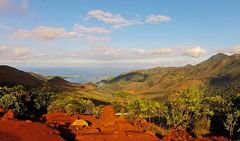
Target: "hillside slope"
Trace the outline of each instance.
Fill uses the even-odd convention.
[[[151,69],[145,70],[133,71],[128,73],[124,73],[112,79],[103,81],[106,84],[102,86],[103,88],[116,91],[116,90],[128,92],[132,94],[138,94],[144,97],[152,98],[161,99],[167,98],[170,94],[174,94],[179,90],[187,87],[194,86],[201,87],[220,79],[225,82],[238,81],[240,80],[240,55],[234,55],[230,56],[220,53],[213,56],[207,60],[201,63],[194,66],[190,65],[187,65],[183,67],[159,67]]]
[[[58,91],[64,92],[63,96],[77,96],[87,98],[94,100],[102,101],[106,102],[110,101],[111,98],[112,100],[112,95],[109,93],[97,88],[94,84],[89,83],[83,84],[77,84],[69,82],[60,77],[53,77],[49,79],[39,74],[33,73],[28,73],[9,66],[2,66],[0,64],[0,85],[3,86],[12,86],[18,84],[35,88],[38,87],[44,87],[46,86]]]
[[[28,86],[32,86],[36,87],[41,85],[43,82],[42,80],[38,79],[35,77],[31,75],[30,74],[17,69],[9,66],[5,66],[1,65],[0,68],[0,83],[3,84],[20,84]]]

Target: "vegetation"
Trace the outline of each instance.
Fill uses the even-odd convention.
[[[70,97],[64,97],[66,98],[56,100],[51,103],[48,107],[48,112],[65,112],[71,114],[88,114],[93,113],[94,106],[95,106],[93,102],[89,100],[87,100],[77,97],[72,97],[68,96]]]
[[[63,85],[57,81],[49,81],[43,80],[45,85],[38,87],[28,87],[20,85],[14,86],[15,83],[9,83],[12,85],[7,85],[10,79],[2,83],[3,87],[0,87],[0,107],[6,111],[12,109],[17,117],[22,118],[39,116],[48,112],[65,112],[71,114],[94,114],[98,116],[101,110],[101,105],[112,103],[117,111],[123,113],[134,123],[138,123],[145,120],[167,129],[175,128],[189,132],[193,135],[197,136],[201,136],[209,134],[227,136],[233,140],[240,139],[240,72],[239,55],[230,56],[219,54],[195,66],[188,66],[176,68],[157,68],[126,73],[108,80],[104,81],[105,85],[97,87],[95,84],[77,85],[71,85],[68,81]],[[64,91],[64,93],[56,92],[45,86],[53,87]],[[27,74],[20,73],[19,77]],[[28,75],[27,78],[33,78]]]
[[[207,134],[211,132],[216,134],[216,131],[210,129],[213,127],[222,128],[222,131],[227,130],[230,137],[235,139],[238,138],[239,131],[240,112],[240,94],[232,96],[231,95],[232,99],[228,98],[224,98],[220,96],[209,96],[201,91],[195,87],[191,87],[180,91],[171,99],[167,102],[163,104],[158,102],[147,99],[135,99],[131,101],[127,102],[116,102],[115,100],[113,104],[118,111],[119,112],[127,113],[127,116],[131,121],[138,122],[145,119],[150,122],[154,123],[162,127],[169,128],[176,128],[187,131],[197,136],[201,136]],[[224,127],[219,127],[214,121],[216,118],[221,118],[223,122]]]
[[[30,117],[35,116],[39,116],[44,113],[46,113],[46,109],[48,104],[49,104],[51,97],[52,97],[56,94],[50,90],[46,88],[38,89],[32,89],[28,90],[21,85],[16,85],[18,86],[10,87],[0,87],[0,107],[7,111],[9,109],[13,109],[15,116],[22,118]]]

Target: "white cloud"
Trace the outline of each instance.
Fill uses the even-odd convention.
[[[236,54],[240,54],[240,45],[236,46],[233,50],[233,53]]]
[[[88,15],[97,19],[100,21],[102,21],[109,24],[118,25],[124,24],[128,22],[127,20],[119,15],[113,15],[113,14],[109,12],[105,12],[101,10],[92,10],[94,11],[90,11],[88,14]]]
[[[0,46],[0,54],[4,54],[5,52],[9,50],[10,49],[6,46]]]
[[[161,15],[151,15],[149,16],[148,16],[145,22],[147,23],[154,24],[158,23],[167,22],[171,21],[171,18],[169,16]]]
[[[74,38],[80,36],[75,32],[68,32],[63,28],[59,28],[44,26],[40,26],[36,28],[31,30],[25,29],[19,29],[14,33],[14,37],[22,39],[26,39],[28,38],[40,40],[53,40],[59,38]]]
[[[184,55],[191,57],[193,57],[197,58],[202,56],[206,54],[206,50],[204,48],[198,47],[192,47],[194,48],[187,49],[184,53]]]
[[[121,48],[113,48],[104,46],[100,46],[98,47],[92,48],[89,50],[81,51],[76,53],[72,53],[74,54],[73,56],[78,58],[78,56],[83,58],[81,59],[106,60],[120,60],[139,59],[156,59],[160,58],[165,55],[170,55],[171,52],[172,54],[172,50],[167,48],[157,49],[147,50],[149,49],[135,48],[131,48],[127,49]],[[158,51],[158,53],[153,54],[154,50]]]
[[[101,27],[87,27],[77,24],[75,24],[74,27],[74,31],[81,34],[82,33],[110,33],[111,31]]]
[[[1,12],[0,14],[13,13],[17,13],[25,11],[28,9],[28,0],[20,0],[20,2],[17,2],[13,0],[0,0],[0,12]]]
[[[160,49],[155,49],[150,52],[151,55],[168,55],[172,53],[174,51],[170,48],[158,48]]]
[[[23,47],[17,47],[13,50],[15,51],[13,52],[16,57],[22,57],[27,56],[30,52],[29,48]]]
[[[105,23],[114,25],[114,27],[118,27],[127,26],[138,24],[141,23],[137,20],[128,20],[123,17],[122,16],[117,14],[113,14],[110,12],[106,12],[102,10],[93,10],[89,12],[88,11],[88,16],[91,17],[96,18],[96,19]]]
[[[108,37],[100,37],[92,36],[88,36],[87,39],[88,41],[93,43],[94,41],[94,43],[99,42],[109,42],[111,39]]]
[[[8,60],[23,59],[29,57],[30,53],[30,49],[26,47],[17,46],[7,45],[4,45],[0,46],[0,58],[3,60]]]

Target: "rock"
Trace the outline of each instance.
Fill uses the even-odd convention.
[[[86,135],[93,134],[97,134],[101,131],[100,130],[96,128],[92,128],[86,127],[80,130],[76,130],[74,133],[77,135]]]
[[[163,138],[163,141],[194,141],[193,137],[186,132],[181,130],[175,129],[171,129],[169,133]]]
[[[29,123],[33,123],[32,122],[31,120],[25,120],[25,122]]]
[[[70,125],[77,127],[81,127],[79,128],[86,126],[88,126],[88,124],[85,120],[81,119],[77,120],[76,120]]]
[[[99,119],[100,124],[104,125],[105,126],[112,126],[114,125],[116,121],[115,112],[114,108],[111,106],[106,106],[104,107]]]
[[[113,135],[115,132],[116,130],[113,125],[112,127],[110,126],[106,127],[101,127],[100,130],[100,134],[103,135]]]
[[[7,120],[13,120],[14,118],[14,114],[13,109],[12,111],[11,109],[7,111],[2,118],[2,119]]]
[[[76,137],[76,141],[105,141],[103,137],[102,136],[94,135],[87,135],[83,136],[77,135]]]
[[[85,129],[85,134],[97,134],[101,131],[99,129],[95,128],[85,128],[86,130]]]
[[[66,124],[70,124],[74,122],[75,120],[79,119],[79,116],[77,115],[72,116],[67,114],[68,113],[64,113],[57,112],[53,113],[49,113],[42,116],[41,120],[47,123],[48,124],[57,124],[62,125],[63,123]]]
[[[137,126],[134,126],[129,123],[126,119],[122,118],[118,118],[117,121],[116,121],[114,126],[120,131],[131,132],[143,132],[143,130],[138,128]]]
[[[79,118],[84,120],[88,122],[90,126],[94,126],[97,125],[98,120],[94,117],[93,116],[85,115],[79,115]]]
[[[0,114],[2,114],[6,111],[4,109],[0,108]]]

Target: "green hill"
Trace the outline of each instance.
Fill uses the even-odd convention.
[[[108,80],[104,80],[104,85],[101,87],[113,91],[122,91],[141,96],[156,99],[167,99],[170,95],[175,94],[178,90],[192,86],[197,86],[195,87],[203,88],[204,86],[215,85],[215,83],[232,83],[232,81],[240,81],[240,55],[232,55],[230,56],[220,53],[213,56],[207,60],[194,66],[188,65],[181,67],[159,67],[151,69],[134,71],[128,73],[124,73],[114,78]]]

